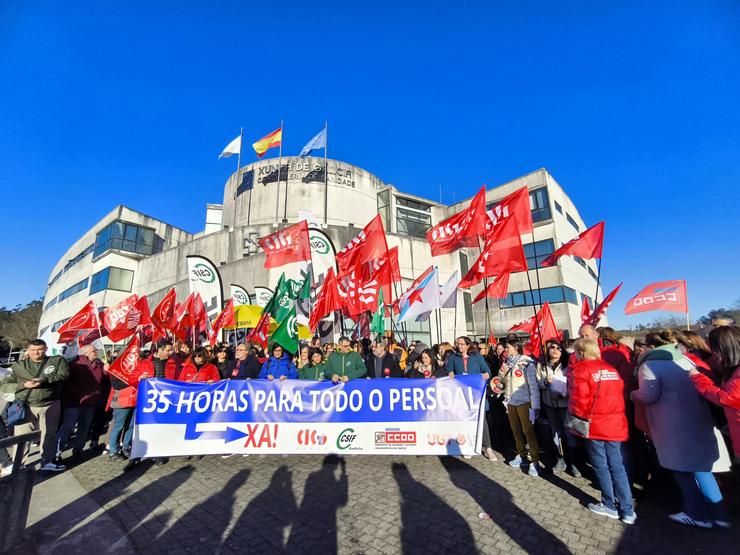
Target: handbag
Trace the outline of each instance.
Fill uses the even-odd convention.
[[[601,368],[599,374],[599,380],[597,386],[597,388],[588,417],[584,418],[578,416],[570,413],[567,414],[566,428],[575,434],[584,438],[589,438],[591,420],[593,415],[596,399],[598,398],[601,382]]]
[[[15,400],[7,404],[2,416],[6,426],[9,428],[25,420],[27,407],[25,401]]]

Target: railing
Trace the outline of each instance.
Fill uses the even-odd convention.
[[[16,447],[11,476],[0,478],[0,553],[8,552],[24,540],[25,531],[34,479],[34,471],[33,466],[22,468],[22,464],[27,443],[40,441],[40,430],[28,433],[0,439],[0,448]]]

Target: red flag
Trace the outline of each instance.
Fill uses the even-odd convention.
[[[174,313],[170,322],[170,328],[189,327],[193,324],[189,314],[189,310],[191,306],[193,295],[191,292],[184,302],[175,305]]]
[[[493,206],[488,212],[489,219],[486,223],[486,232],[494,230],[512,217],[516,217],[518,232],[519,234],[532,233],[533,229],[533,225],[531,213],[531,204],[528,189],[523,187],[509,195]]]
[[[591,314],[591,310],[590,303],[587,297],[584,296],[582,300],[581,319],[582,323],[586,323],[590,318]]]
[[[394,282],[401,282],[401,274],[398,259],[398,245],[388,250],[383,257],[373,260],[369,265],[373,272],[369,275],[363,275],[364,279],[369,280],[371,277],[377,280],[383,291],[384,299],[391,303],[394,297],[392,287]]]
[[[146,296],[143,296],[139,298],[134,306],[127,316],[127,326],[131,329],[139,327],[148,326],[152,325],[152,321],[148,303]]]
[[[135,335],[124,351],[109,367],[107,371],[109,374],[125,382],[130,386],[136,387],[138,384],[136,377],[136,372],[140,359],[139,349],[140,345],[138,336]]]
[[[257,325],[244,340],[248,343],[257,343],[261,345],[263,349],[267,349],[268,343],[270,319],[270,315],[269,312],[263,312]]]
[[[493,232],[487,238],[486,243],[479,257],[459,284],[459,288],[467,288],[479,282],[485,277],[498,275],[508,272],[524,271],[528,269],[523,247],[518,230],[517,218],[509,217],[494,228]]]
[[[474,304],[486,297],[493,298],[505,298],[507,295],[510,273],[506,272],[499,276],[477,295],[472,304]]]
[[[125,327],[126,318],[128,313],[138,300],[137,294],[133,294],[111,307],[107,308],[102,312],[101,327],[105,328],[106,330],[111,331],[123,324]]]
[[[207,313],[202,299],[200,293],[196,292],[191,296],[190,305],[188,311],[191,318],[191,326],[199,330],[205,329],[207,320]]]
[[[95,328],[88,331],[77,337],[77,342],[80,348],[92,343],[101,337],[101,333],[102,329]],[[104,331],[102,335],[105,335]]]
[[[511,327],[508,331],[513,332],[519,331],[524,333],[531,334],[534,327],[534,318],[531,317]]]
[[[176,295],[174,287],[172,287],[157,305],[151,315],[152,322],[157,329],[159,335],[163,337],[166,335],[166,331],[172,327],[172,323],[175,311],[176,299]]]
[[[586,321],[586,323],[589,323],[595,327],[598,326],[598,323],[608,307],[614,299],[623,284],[621,282],[594,310],[593,312]]]
[[[332,312],[340,309],[343,305],[343,301],[340,294],[336,277],[334,272],[334,268],[330,267],[324,279],[321,289],[317,295],[316,301],[312,308],[309,323],[309,328],[313,333],[320,320]]]
[[[61,326],[56,332],[61,335],[68,331],[85,330],[99,327],[98,312],[92,299],[87,304]]]
[[[432,227],[426,234],[426,238],[431,248],[432,257],[447,254],[463,247],[477,246],[477,236],[485,234],[487,220],[486,213],[485,186],[482,186],[467,208]]]
[[[357,265],[361,265],[372,260],[382,257],[388,249],[385,233],[380,215],[379,214],[370,221],[358,235],[339,252],[336,256],[340,274],[347,274],[353,270]]]
[[[497,343],[496,339],[494,335],[493,330],[490,330],[488,339],[488,343],[491,348],[495,347]]]
[[[219,334],[224,327],[235,325],[235,316],[234,311],[233,300],[231,297],[226,303],[223,310],[214,320],[212,324],[212,332],[209,339],[211,346],[215,345]]]
[[[296,262],[311,260],[311,252],[307,222],[303,220],[298,223],[287,227],[269,235],[258,239],[258,242],[265,252],[266,258],[264,268],[273,268]]]
[[[688,312],[686,280],[670,280],[650,284],[644,288],[628,302],[625,308],[626,315],[649,311],[658,310],[681,312]]]
[[[560,334],[555,324],[549,305],[549,303],[545,302],[536,316],[535,320],[536,324],[532,328],[530,339],[524,348],[537,359],[541,354],[541,347],[547,341],[551,339],[560,339]]]
[[[361,277],[359,268],[350,273],[345,279],[346,303],[347,314],[352,317],[359,315],[366,311],[376,312],[377,308],[380,286],[376,278],[372,278],[365,280]]]
[[[551,266],[555,265],[560,257],[567,254],[580,257],[586,259],[601,258],[602,254],[604,233],[604,222],[600,222],[586,230],[563,245],[542,261],[541,266]]]

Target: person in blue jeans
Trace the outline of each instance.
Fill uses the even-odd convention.
[[[570,395],[568,410],[570,417],[576,417],[582,423],[576,427],[571,427],[571,432],[586,438],[587,450],[601,493],[601,502],[588,504],[588,509],[597,514],[614,519],[620,519],[626,524],[633,524],[637,518],[633,507],[631,490],[621,454],[621,444],[629,437],[625,413],[624,384],[617,370],[602,360],[597,342],[592,339],[580,338],[574,345],[576,361],[568,374],[568,388]]]

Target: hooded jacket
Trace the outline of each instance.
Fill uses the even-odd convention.
[[[329,356],[327,362],[327,367],[325,375],[329,380],[335,374],[341,377],[347,376],[351,379],[364,378],[367,373],[367,368],[361,356],[356,351],[350,351],[347,353],[342,353],[338,351],[333,351]]]
[[[617,370],[602,360],[589,360],[579,360],[572,365],[568,374],[568,389],[570,393],[569,413],[584,419],[590,419],[590,427],[588,439],[621,442],[628,438],[627,420],[625,415],[624,384]]]
[[[508,404],[515,406],[519,406],[530,402],[532,409],[537,410],[541,409],[540,402],[540,394],[536,371],[532,358],[523,355],[519,355],[512,361],[505,360],[500,369],[498,375],[504,387],[504,397]]]

